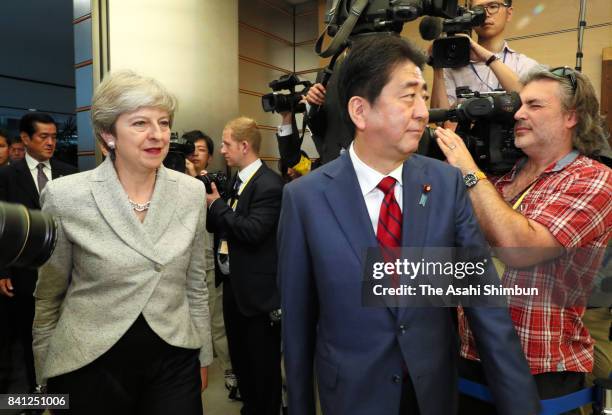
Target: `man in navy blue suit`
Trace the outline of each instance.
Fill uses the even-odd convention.
[[[344,111],[354,128],[354,140],[348,151],[337,159],[285,186],[279,230],[279,277],[283,317],[283,336],[290,411],[292,415],[314,414],[315,373],[323,413],[336,415],[455,414],[457,409],[457,338],[452,309],[428,307],[373,307],[362,304],[362,282],[366,249],[373,247],[483,247],[485,243],[471,207],[464,182],[458,170],[444,163],[414,154],[428,120],[426,85],[421,72],[423,56],[398,36],[376,35],[355,42],[339,74],[340,99]],[[499,414],[536,414],[538,407],[537,393],[507,309],[474,307],[465,309],[477,339],[481,358]]]

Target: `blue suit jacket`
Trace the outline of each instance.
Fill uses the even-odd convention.
[[[361,292],[365,250],[377,242],[348,152],[335,160],[285,187],[279,229],[279,280],[283,313],[283,336],[290,408],[291,415],[314,414],[313,386],[315,370],[323,413],[338,415],[396,415],[399,411],[402,365],[406,366],[414,385],[422,415],[456,413],[458,341],[453,320],[453,308],[406,308],[395,310],[384,307],[363,307]],[[473,212],[459,171],[437,160],[414,155],[403,164],[403,247],[435,246],[444,247],[484,246],[485,242]],[[537,391],[507,310],[503,308],[469,308],[466,312],[477,341],[481,358],[500,414],[535,414],[538,406]],[[424,183],[432,187],[425,207],[419,205]]]

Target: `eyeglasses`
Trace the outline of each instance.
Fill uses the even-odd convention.
[[[550,69],[550,73],[560,78],[564,78],[569,80],[571,84],[572,88],[573,94],[575,94],[577,87],[577,80],[575,72],[572,68],[566,66]]]
[[[484,9],[489,15],[494,15],[498,13],[501,7],[509,7],[509,5],[505,3],[497,2],[490,2],[492,3],[487,3],[482,5],[476,6],[471,9],[473,9],[477,7]]]

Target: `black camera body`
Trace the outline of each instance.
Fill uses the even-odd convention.
[[[464,36],[456,36],[457,33],[464,33],[469,34],[472,28],[483,24],[486,18],[486,13],[483,7],[476,7],[472,10],[468,10],[460,7],[460,15],[455,18],[443,20],[442,31],[448,34],[446,37],[437,39],[433,42],[433,59],[432,66],[435,68],[456,68],[463,67],[469,64],[470,60],[470,40]]]
[[[301,113],[305,112],[306,108],[305,104],[300,103],[302,96],[306,94],[308,90],[313,84],[309,81],[301,81],[295,73],[284,75],[279,78],[270,82],[269,86],[274,92],[262,96],[262,107],[265,112],[275,112],[279,113],[284,112]],[[297,86],[303,86],[303,90],[296,92],[295,90]],[[277,91],[289,90],[289,94],[282,94]]]
[[[450,18],[456,16],[457,8],[457,0],[369,0],[351,33],[358,34],[374,32],[393,32],[400,33],[405,22],[412,21],[423,15],[446,17]],[[338,8],[334,8],[334,0],[327,0],[327,11],[324,22],[328,24],[327,32],[329,36],[335,36],[350,14],[356,0],[339,0]]]
[[[183,138],[179,138],[178,133],[172,131],[169,146],[169,150],[167,155],[163,161],[165,167],[184,173],[186,172],[186,165],[185,160],[187,156],[194,153],[195,149],[194,144]]]
[[[520,96],[516,92],[508,93],[504,91],[497,91],[485,93],[474,92],[464,88],[457,88],[457,97],[466,99],[454,109],[431,109],[429,122],[453,121],[458,123],[456,132],[464,141],[470,153],[479,167],[488,174],[499,175],[508,172],[523,154],[514,144],[514,115],[521,106]],[[418,153],[440,159],[444,159],[444,155],[437,145],[433,130],[427,129],[419,145]]]
[[[199,175],[195,177],[204,184],[207,193],[210,194],[212,193],[211,183],[215,183],[215,185],[220,195],[225,200],[227,195],[226,188],[228,179],[226,174],[222,172],[211,173],[212,172],[205,175]]]

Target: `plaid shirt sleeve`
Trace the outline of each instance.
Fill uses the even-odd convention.
[[[584,246],[600,235],[605,234],[612,226],[612,177],[609,169],[584,168],[574,172],[573,177],[568,177],[556,186],[536,191],[543,193],[537,197],[537,205],[527,216],[546,227],[561,244],[566,247],[575,247]]]

